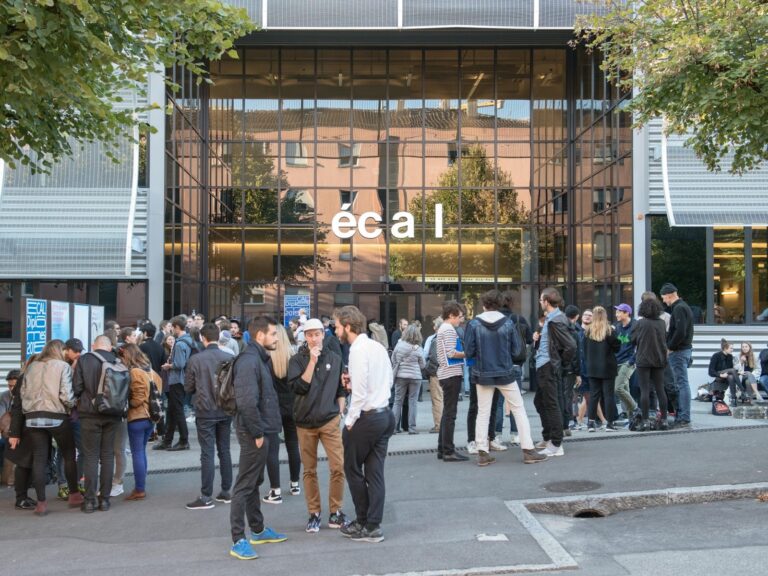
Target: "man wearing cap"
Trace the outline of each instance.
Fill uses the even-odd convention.
[[[679,296],[676,286],[670,283],[665,283],[662,287],[660,292],[667,311],[670,315],[670,321],[667,336],[668,360],[673,373],[678,393],[678,404],[673,427],[678,428],[690,428],[691,412],[690,413],[691,395],[688,377],[688,368],[691,363],[693,331],[693,315],[689,306]]]
[[[629,381],[635,369],[635,356],[634,347],[631,342],[631,334],[634,324],[632,317],[632,309],[630,305],[623,303],[614,307],[616,320],[615,330],[616,336],[622,346],[616,354],[616,361],[618,368],[618,374],[615,381],[615,397],[621,401],[624,411],[629,419],[637,408],[637,404],[630,394]]]
[[[318,441],[322,444],[328,459],[330,473],[329,486],[328,528],[339,528],[347,522],[342,509],[345,477],[344,470],[344,455],[340,427],[341,415],[345,409],[346,393],[341,381],[342,368],[340,355],[324,347],[325,331],[323,324],[319,319],[311,318],[304,325],[305,343],[289,361],[287,376],[288,384],[295,395],[293,409],[304,470],[303,474],[305,497],[309,515],[306,532],[317,533],[321,525],[321,499],[317,475]]]

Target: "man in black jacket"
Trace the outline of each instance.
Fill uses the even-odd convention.
[[[184,389],[187,394],[193,394],[193,402],[195,409],[197,435],[201,450],[201,496],[185,506],[192,510],[214,508],[212,497],[215,472],[214,449],[218,452],[221,480],[221,491],[216,497],[217,501],[227,503],[231,501],[230,490],[232,486],[232,464],[230,450],[230,437],[232,418],[220,409],[216,403],[216,371],[224,361],[232,360],[232,356],[218,348],[219,329],[214,323],[205,323],[200,332],[201,339],[205,347],[203,351],[190,357],[186,367]]]
[[[689,306],[679,297],[676,287],[670,283],[665,283],[662,287],[660,292],[667,311],[671,314],[667,337],[668,359],[673,373],[678,394],[677,407],[673,427],[683,429],[691,427],[691,394],[688,376],[688,368],[691,362],[692,352],[693,326],[693,315]]]
[[[162,344],[157,342],[154,338],[156,334],[156,327],[150,322],[146,322],[139,327],[140,331],[144,334],[144,340],[139,347],[149,359],[152,368],[156,373],[161,374],[162,366],[165,354]]]
[[[340,415],[344,412],[346,394],[341,382],[341,356],[324,347],[324,330],[320,319],[311,319],[306,322],[304,331],[305,343],[290,360],[287,375],[288,383],[295,395],[294,412],[301,453],[305,494],[309,517],[306,529],[308,533],[318,532],[321,524],[321,500],[317,476],[318,440],[322,444],[328,459],[330,472],[329,491],[329,528],[340,528],[346,520],[342,510],[345,477],[342,439],[340,429]]]
[[[278,398],[268,366],[269,356],[268,350],[275,350],[277,341],[277,322],[270,317],[262,316],[251,321],[248,327],[250,342],[238,357],[233,369],[233,382],[237,412],[235,419],[236,432],[240,446],[239,469],[231,500],[230,521],[233,544],[230,555],[239,559],[250,560],[258,557],[251,545],[286,541],[287,537],[265,526],[260,506],[259,487],[263,480],[268,449],[266,435],[280,433],[281,423]],[[244,516],[250,525],[251,534],[249,539],[245,538]]]
[[[534,404],[541,418],[543,442],[536,446],[541,449],[540,454],[550,457],[564,455],[562,446],[563,432],[562,412],[558,401],[559,380],[563,363],[570,363],[576,353],[576,343],[569,330],[567,318],[558,307],[562,302],[559,292],[554,288],[547,288],[542,291],[539,302],[546,316],[539,339],[539,344],[536,355],[536,366],[537,388],[534,399]]]
[[[75,368],[72,387],[74,396],[77,400],[77,408],[80,420],[83,455],[83,469],[85,477],[85,501],[82,505],[82,512],[91,513],[98,509],[102,511],[109,511],[114,467],[114,442],[116,431],[122,420],[119,416],[108,416],[97,412],[93,402],[96,396],[102,372],[102,363],[96,356],[96,354],[111,364],[117,360],[112,350],[112,343],[108,336],[101,335],[96,338],[92,346],[94,352],[81,355]],[[97,496],[101,494],[97,506]]]

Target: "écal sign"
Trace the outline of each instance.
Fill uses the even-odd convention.
[[[332,232],[340,239],[350,239],[357,231],[363,238],[374,239],[381,235],[382,230],[377,226],[371,230],[368,226],[369,222],[382,223],[382,216],[374,212],[364,212],[358,219],[349,211],[351,204],[342,204],[342,210],[333,217],[331,225]],[[407,212],[402,211],[395,213],[392,217],[391,235],[398,239],[415,238],[415,221],[413,215]],[[435,204],[435,238],[443,238],[443,204]]]

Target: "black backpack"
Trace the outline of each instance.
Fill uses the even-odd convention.
[[[101,362],[101,373],[95,396],[92,402],[96,412],[103,415],[125,417],[128,410],[130,387],[130,371],[117,357],[114,362],[110,362],[96,352],[90,353]]]
[[[527,330],[527,324],[523,321],[521,317],[516,314],[511,314],[510,319],[514,324],[519,336],[522,345],[519,353],[512,358],[513,363],[520,365],[525,363],[528,357],[527,352],[526,334]]]
[[[232,359],[225,360],[220,363],[216,370],[216,377],[214,395],[216,404],[222,411],[231,416],[236,415],[237,409],[234,385],[234,366],[237,358],[233,357]]]
[[[427,364],[425,370],[428,376],[437,376],[437,371],[439,367],[439,362],[437,352],[437,336],[435,335],[431,342],[429,351]]]

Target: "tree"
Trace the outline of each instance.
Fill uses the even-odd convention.
[[[225,52],[235,58],[234,41],[255,29],[245,11],[227,6],[216,0],[186,0],[180,3],[161,0],[99,0],[92,2],[77,0],[0,0],[0,121],[0,158],[13,167],[19,162],[36,170],[49,168],[55,160],[71,153],[73,141],[102,141],[111,145],[132,132],[135,125],[134,110],[115,108],[120,90],[145,90],[148,74],[162,67],[184,66],[201,81],[208,80],[205,68],[207,61],[219,59]]]
[[[691,133],[687,143],[711,170],[719,170],[724,156],[733,151],[732,173],[740,173],[752,169],[768,158],[768,123],[765,118],[768,107],[768,3],[763,0],[586,0],[607,8],[602,15],[584,17],[577,21],[576,36],[588,49],[601,51],[603,58],[603,70],[617,77],[621,90],[638,89],[629,107],[636,115],[637,127],[662,115],[666,120],[668,133],[681,134]]]

